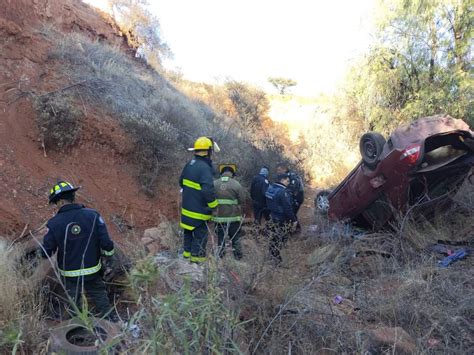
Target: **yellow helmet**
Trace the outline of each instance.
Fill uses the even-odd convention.
[[[237,171],[237,167],[236,164],[220,164],[218,167],[219,173],[221,174],[225,171],[231,171],[233,175],[235,175]]]
[[[201,137],[200,137],[195,141],[194,146],[193,148],[188,148],[188,151],[204,151],[213,150],[217,152],[221,151],[220,150],[216,142],[214,142],[211,138],[203,136]]]
[[[49,199],[49,203],[56,203],[60,198],[60,196],[67,192],[69,192],[73,193],[79,189],[81,187],[74,187],[71,183],[64,181],[58,181],[50,190]]]

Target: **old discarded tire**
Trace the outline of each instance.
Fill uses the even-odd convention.
[[[50,330],[50,344],[49,353],[57,353],[71,355],[88,355],[101,353],[101,349],[112,349],[120,331],[117,325],[105,320],[97,318],[93,320],[93,333],[89,332],[86,328],[75,320],[65,321],[54,328]]]
[[[329,199],[328,197],[331,192],[330,190],[321,190],[316,196],[314,201],[315,205],[316,212],[322,215],[327,215],[329,208]]]
[[[383,148],[386,142],[385,138],[381,134],[373,132],[370,132],[363,135],[360,140],[360,151],[363,161],[368,168],[373,169],[377,166],[379,158],[383,150]]]

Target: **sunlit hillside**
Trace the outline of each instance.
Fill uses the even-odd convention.
[[[305,168],[311,183],[317,187],[327,187],[340,181],[344,176],[357,162],[359,158],[356,145],[349,138],[347,127],[342,127],[334,121],[332,116],[328,109],[328,104],[323,97],[319,98],[302,97],[289,95],[269,95],[271,107],[269,114],[273,121],[285,124],[288,128],[293,144],[301,146],[301,163]]]
[[[288,126],[292,140],[296,141],[302,132],[317,121],[330,123],[330,118],[326,115],[322,115],[317,112],[321,110],[321,104],[317,98],[311,98],[286,95],[271,95],[269,97],[271,105],[269,116],[275,121],[284,123]]]

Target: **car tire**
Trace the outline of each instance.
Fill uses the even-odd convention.
[[[117,342],[117,338],[120,332],[119,326],[109,321],[95,318],[94,321],[94,328],[100,329],[101,333],[102,343],[99,347],[94,345],[85,345],[85,346],[73,344],[69,339],[69,334],[72,332],[83,329],[85,328],[76,321],[71,319],[62,323],[50,330],[50,343],[49,351],[52,353],[75,355],[98,354],[102,348],[111,350]]]
[[[323,215],[327,215],[329,210],[329,201],[328,197],[331,192],[330,190],[321,190],[316,196],[314,201],[315,209],[317,213]]]
[[[386,142],[385,138],[381,134],[373,132],[370,132],[363,135],[360,140],[360,151],[364,164],[368,167],[373,170],[377,166],[379,157],[382,154],[383,148]]]

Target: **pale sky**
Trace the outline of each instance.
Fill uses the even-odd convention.
[[[159,19],[163,36],[174,54],[173,60],[166,62],[166,67],[179,68],[186,78],[197,81],[221,82],[228,78],[250,82],[258,85],[270,92],[274,92],[266,79],[271,76],[280,76],[292,78],[299,83],[292,92],[307,96],[315,96],[322,92],[331,92],[342,78],[352,59],[366,50],[371,39],[373,11],[375,0],[227,0],[149,0],[150,9]],[[89,0],[93,4],[101,1]]]

